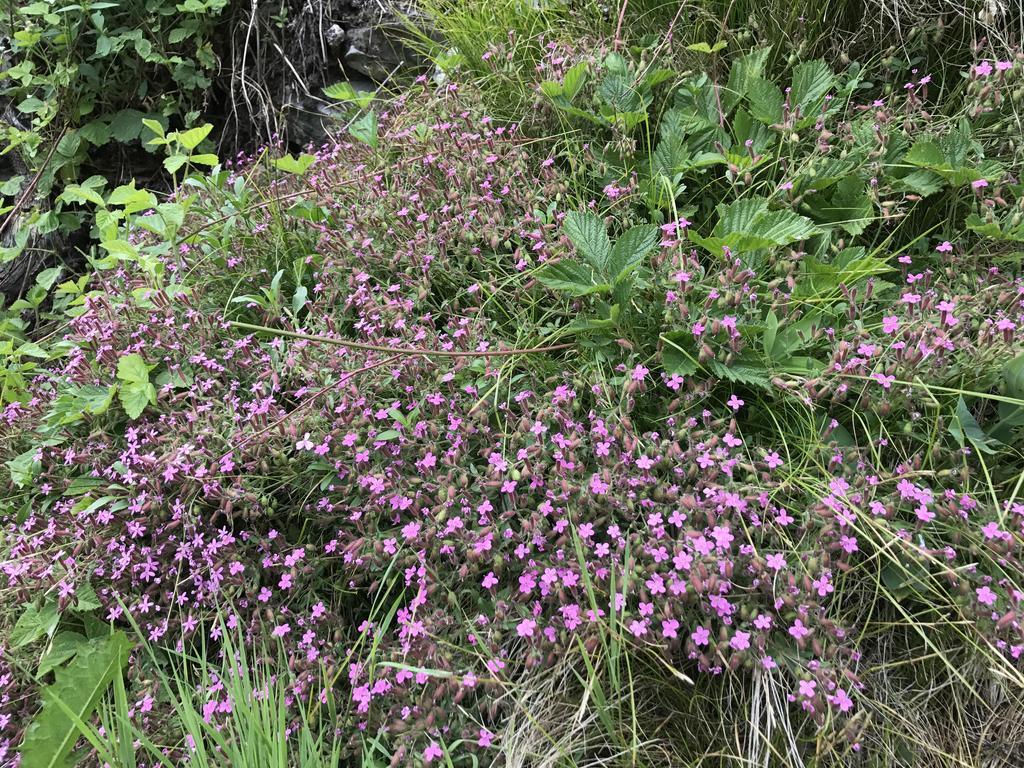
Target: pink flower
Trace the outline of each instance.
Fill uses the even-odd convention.
[[[833,695],[828,697],[829,703],[844,713],[848,712],[853,706],[853,702],[846,692],[843,688],[837,688],[836,693]]]
[[[482,581],[482,586],[486,589],[490,589],[496,585],[499,581],[494,574],[492,570],[486,575]]]
[[[631,378],[635,381],[643,381],[646,376],[649,372],[649,369],[642,365],[638,364],[632,371]]]
[[[741,631],[737,631],[734,636],[730,640],[730,646],[735,650],[740,651],[748,649],[750,646],[750,633]]]
[[[676,638],[679,626],[679,622],[674,619],[662,620],[662,633],[665,638]]]
[[[478,746],[482,748],[487,748],[491,746],[493,738],[493,734],[485,728],[481,728],[479,731]]]
[[[727,402],[727,405],[734,411],[738,411],[745,403],[745,401],[739,398],[733,393],[730,398]]]
[[[519,636],[524,638],[533,636],[536,628],[536,621],[529,619],[525,619],[517,625],[517,633]]]
[[[424,762],[430,763],[435,759],[442,757],[443,751],[437,743],[432,741],[428,747],[424,750],[423,757]]]
[[[799,683],[799,692],[802,697],[811,698],[815,695],[816,682],[812,680],[801,680]]]
[[[978,179],[970,183],[973,189],[978,189],[983,188],[989,186],[988,180],[982,179]]]
[[[950,241],[947,240],[936,246],[935,251],[943,253],[950,252],[954,249]]]
[[[987,586],[983,586],[976,589],[977,598],[980,603],[989,607],[994,606],[997,600],[997,595]]]
[[[898,329],[900,325],[899,317],[894,316],[885,316],[883,319],[883,332],[887,334],[894,334]]]
[[[992,65],[987,61],[983,61],[980,63],[975,65],[974,68],[975,74],[980,78],[988,77],[992,73],[993,69]]]
[[[692,634],[691,632],[691,638],[696,646],[703,646],[708,644],[710,633],[708,629],[702,626],[698,626]]]
[[[799,640],[811,634],[811,630],[804,626],[801,619],[797,618],[794,623],[794,625],[787,630],[791,636],[798,640]]]

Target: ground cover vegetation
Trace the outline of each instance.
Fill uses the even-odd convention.
[[[131,132],[161,159],[168,191],[67,173],[54,199],[89,228],[82,274],[54,265],[4,312],[0,348],[0,454],[3,476],[0,761],[14,765],[449,766],[1012,766],[1024,764],[1024,452],[1024,188],[1019,179],[1024,58],[1015,51],[1014,15],[995,5],[893,9],[857,4],[577,4],[425,0],[431,33],[410,31],[432,66],[386,93],[364,94],[343,83],[326,90],[342,119],[330,140],[297,153],[273,143],[229,159],[216,157],[213,123],[138,115]],[[46,16],[38,39],[61,40]]]

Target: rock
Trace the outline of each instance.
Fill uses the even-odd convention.
[[[422,60],[401,40],[404,30],[396,26],[384,25],[362,27],[349,30],[347,34],[349,47],[344,57],[343,62],[346,68],[362,74],[377,82],[383,82],[397,70],[407,67],[414,67],[422,65]]]

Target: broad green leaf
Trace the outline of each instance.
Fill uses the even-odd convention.
[[[620,236],[611,250],[606,275],[613,283],[621,280],[640,264],[657,246],[659,242],[659,229],[653,225],[635,225]]]
[[[582,213],[571,211],[566,215],[563,225],[564,231],[583,258],[588,262],[601,274],[605,274],[612,247],[603,222],[599,217],[588,211]]]
[[[794,69],[790,94],[791,104],[795,107],[799,105],[802,119],[815,119],[819,103],[834,85],[834,78],[831,71],[824,61],[820,60],[799,63]]]
[[[57,633],[53,638],[50,645],[40,659],[37,671],[39,677],[44,676],[55,668],[74,656],[87,642],[85,636],[77,632],[69,631],[63,631]]]
[[[580,61],[569,69],[565,74],[562,85],[562,92],[567,99],[572,100],[579,92],[585,83],[587,78],[587,61]]]
[[[174,174],[184,166],[188,162],[188,158],[183,154],[172,154],[164,159],[163,164],[164,167],[168,173]]]
[[[84,645],[70,663],[56,670],[54,682],[42,688],[41,695],[44,704],[26,730],[20,750],[22,768],[57,768],[66,764],[72,749],[81,734],[76,722],[88,722],[107,688],[126,664],[131,643],[123,633],[118,631],[105,638],[99,638]]]
[[[354,103],[359,109],[365,109],[373,101],[375,94],[371,91],[357,91],[350,83],[342,81],[323,89],[324,94],[330,98],[337,101]]]
[[[149,373],[152,367],[146,364],[143,358],[138,353],[132,353],[119,358],[117,366],[117,378],[122,381],[127,382],[138,382],[149,383]]]
[[[274,160],[274,166],[278,169],[289,173],[302,175],[312,165],[315,160],[313,155],[306,153],[300,154],[298,158],[293,157],[290,153]]]
[[[208,123],[201,126],[195,127],[182,132],[180,131],[175,134],[176,139],[178,143],[190,152],[194,149],[210,134],[213,129],[213,125]]]
[[[930,138],[923,138],[917,140],[904,157],[905,162],[917,166],[929,168],[940,168],[945,166],[946,162],[941,149],[937,143]]]
[[[612,286],[608,283],[598,283],[590,267],[577,262],[560,261],[560,262],[542,267],[536,274],[537,281],[549,288],[569,293],[574,296],[581,296],[610,290]]]
[[[362,117],[352,123],[349,127],[349,133],[355,138],[373,148],[377,148],[378,144],[378,122],[376,113],[371,110],[365,113]]]
[[[219,159],[217,155],[210,153],[206,153],[204,154],[193,154],[188,157],[190,163],[211,166],[218,165]]]
[[[144,114],[136,109],[124,109],[114,114],[109,124],[110,135],[119,142],[126,143],[139,138],[143,126],[142,121]]]
[[[751,116],[766,125],[773,125],[781,123],[783,115],[784,96],[780,88],[775,84],[760,78],[752,79],[747,85],[746,92],[749,103]]]
[[[29,484],[39,471],[41,467],[39,461],[35,460],[39,451],[37,448],[32,448],[5,462],[5,465],[8,469],[12,481],[16,487],[22,488]]]
[[[716,42],[712,45],[704,41],[699,42],[687,45],[686,48],[691,51],[710,55],[724,49],[727,45],[727,41],[721,40]]]
[[[59,615],[56,603],[45,603],[41,609],[32,603],[27,606],[10,632],[9,641],[13,648],[20,648],[30,644],[43,637],[51,636],[55,630],[59,621]]]
[[[923,169],[918,169],[897,180],[897,185],[900,189],[925,197],[929,196],[938,192],[942,187],[942,178],[938,175],[929,170]]]
[[[762,77],[764,66],[770,53],[770,48],[766,47],[749,52],[735,61],[731,67],[726,87],[720,93],[723,108],[728,114],[740,100],[748,94],[752,83]]]
[[[716,360],[710,360],[707,365],[711,372],[718,377],[733,382],[766,389],[771,389],[770,375],[763,363],[755,355],[740,355],[733,363],[727,365]]]
[[[1021,354],[1007,362],[1004,366],[1002,372],[1002,376],[1007,386],[1007,391],[1010,396],[1019,399],[1024,399],[1024,354]]]
[[[139,417],[147,405],[155,404],[157,392],[154,385],[150,383],[134,382],[129,382],[121,385],[118,391],[118,396],[124,410],[131,419],[135,419]]]
[[[598,95],[613,114],[632,113],[637,113],[641,111],[643,103],[635,85],[627,75],[609,74],[602,81],[598,87]]]
[[[961,447],[965,447],[968,441],[979,451],[990,455],[997,452],[993,446],[992,441],[987,434],[983,431],[970,411],[963,397],[960,396],[952,419],[949,426],[949,431]]]
[[[687,376],[695,374],[700,368],[694,349],[693,336],[689,331],[679,330],[662,335],[663,348],[662,355],[662,363],[666,373]]]

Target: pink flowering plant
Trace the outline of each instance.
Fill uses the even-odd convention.
[[[974,702],[980,723],[1020,717],[1022,698],[1024,335],[1024,288],[1016,249],[1024,200],[1013,158],[985,133],[1004,107],[993,94],[1019,83],[1021,64],[972,68],[965,100],[968,120],[944,116],[926,77],[883,99],[856,66],[836,75],[821,61],[802,62],[780,76],[763,47],[729,56],[729,71],[689,75],[617,52],[573,61],[538,42],[539,91],[551,112],[589,137],[578,153],[488,115],[470,84],[421,78],[338,140],[272,161],[244,157],[180,186],[169,201],[128,189],[91,197],[106,248],[87,284],[64,284],[45,346],[24,334],[3,395],[0,441],[5,466],[3,596],[16,613],[3,632],[2,760],[40,761],[60,744],[98,765],[114,743],[138,741],[152,764],[231,761],[250,702],[278,696],[288,734],[318,732],[340,760],[395,766],[510,764],[529,732],[547,748],[577,719],[600,732],[566,731],[568,762],[685,765],[718,748],[738,721],[756,761],[784,753],[813,765],[870,764],[895,750],[885,723],[919,675],[947,681],[948,702],[983,680],[1003,698]],[[83,730],[54,702],[57,691],[80,705]],[[729,716],[712,725],[698,712],[707,700]],[[547,729],[523,725],[534,708],[552,714]],[[100,693],[80,702],[72,681],[91,681]]]

